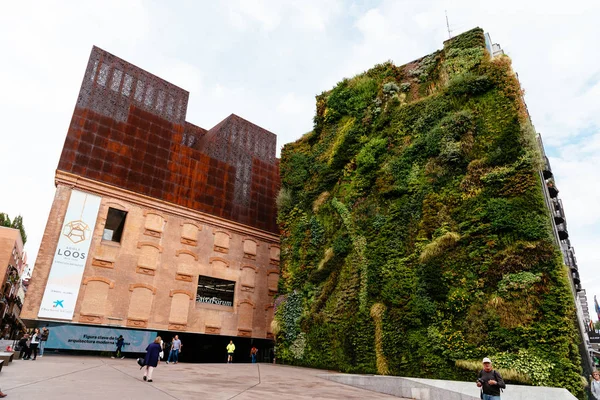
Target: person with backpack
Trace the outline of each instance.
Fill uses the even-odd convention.
[[[487,357],[482,360],[483,368],[478,374],[477,385],[481,390],[481,398],[484,400],[501,400],[500,394],[502,389],[507,388],[499,372],[493,369],[491,360]]]

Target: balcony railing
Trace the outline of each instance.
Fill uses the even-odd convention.
[[[577,269],[577,261],[575,255],[574,249],[572,247],[568,249],[567,256],[574,268]]]
[[[544,164],[542,172],[543,172],[544,179],[549,179],[553,177],[553,175],[548,158],[546,157],[544,157]]]
[[[562,209],[555,209],[553,210],[554,220],[556,224],[560,224],[564,222],[565,220],[565,218]]]
[[[563,223],[557,225],[557,229],[558,233],[560,239],[563,240],[567,239],[569,237],[566,225],[563,221]]]
[[[577,269],[577,266],[574,266],[572,260],[568,255],[568,253],[566,253],[564,254],[565,264],[572,269]]]
[[[572,278],[574,283],[576,284],[580,284],[580,277],[578,272],[574,271],[572,273]]]
[[[551,201],[553,205],[554,209],[558,209],[562,208],[562,203],[560,199],[556,198],[555,198],[551,200]]]

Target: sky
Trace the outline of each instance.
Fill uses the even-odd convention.
[[[536,129],[542,136],[564,205],[571,242],[575,249],[582,280],[593,313],[593,296],[600,293],[600,181],[600,54],[598,50],[600,1],[451,1],[439,0],[389,1],[288,0],[173,1],[111,0],[101,1],[20,1],[0,0],[0,136],[1,140],[0,173],[0,212],[23,216],[28,238],[25,248],[33,265],[55,193],[54,175],[92,46],[97,46],[191,92],[186,120],[208,130],[232,112],[277,134],[279,148],[311,130],[316,96],[338,82],[390,59],[399,66],[441,48],[448,37],[445,11],[453,36],[479,25],[509,54],[525,92],[525,99]]]

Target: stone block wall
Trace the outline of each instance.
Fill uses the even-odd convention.
[[[72,187],[63,184],[63,179],[78,179],[78,189],[103,196],[74,315],[73,322],[102,325],[109,324],[127,327],[182,331],[262,338],[272,338],[270,327],[273,316],[273,298],[279,273],[279,247],[278,236],[203,214],[191,213],[184,208],[155,200],[143,198],[133,193],[99,184],[92,181],[59,173],[55,199],[27,296],[23,314],[24,319],[36,319]],[[199,274],[235,282],[234,305],[230,307],[195,302]],[[104,240],[102,236],[108,211],[111,207],[128,212],[120,243]]]

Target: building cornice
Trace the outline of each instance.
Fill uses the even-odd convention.
[[[94,194],[111,197],[144,207],[165,212],[174,215],[217,228],[222,228],[232,232],[253,237],[268,242],[279,243],[279,236],[270,232],[205,213],[191,209],[124,189],[101,182],[96,181],[63,171],[57,170],[55,177],[55,185],[64,185],[73,189],[77,189]]]

